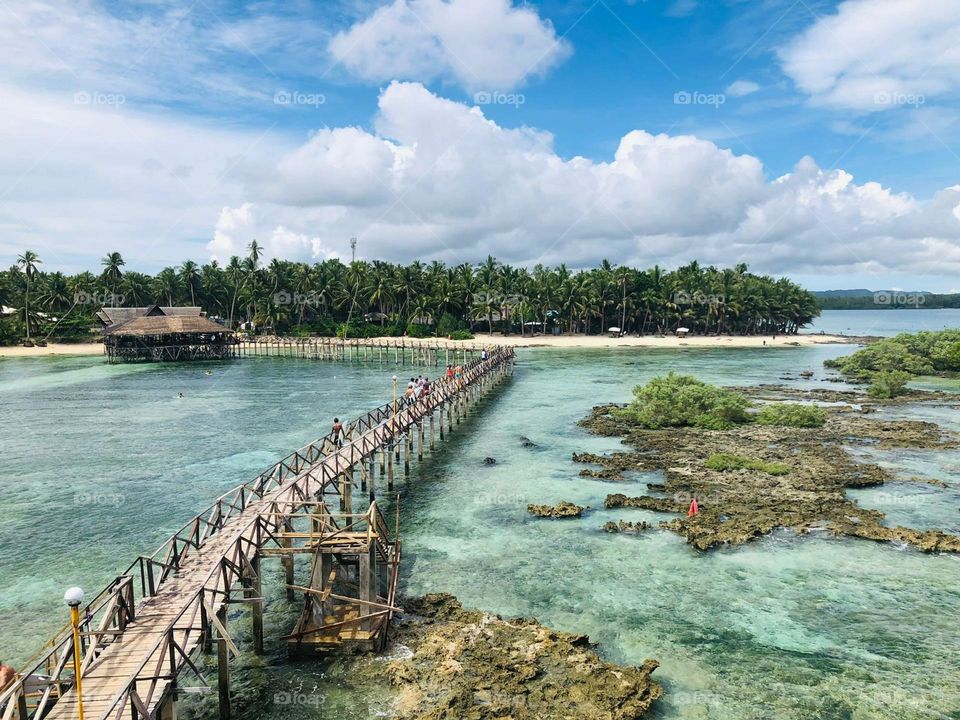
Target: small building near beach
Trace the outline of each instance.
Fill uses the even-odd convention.
[[[225,359],[230,357],[236,340],[233,332],[204,316],[199,308],[165,308],[154,306],[147,308],[104,308],[98,315],[101,319],[116,320],[103,329],[105,352],[110,362],[148,362]],[[132,310],[136,313],[114,312],[118,310],[127,311]]]

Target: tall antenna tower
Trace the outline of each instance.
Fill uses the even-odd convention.
[[[356,252],[357,238],[353,236],[350,240],[352,262],[355,262],[356,256]]]

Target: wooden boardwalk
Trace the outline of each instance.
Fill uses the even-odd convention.
[[[292,454],[252,480],[225,494],[168,540],[152,556],[142,556],[82,610],[82,692],[85,719],[132,718],[176,718],[177,678],[181,672],[195,673],[206,684],[193,659],[199,651],[217,651],[221,717],[229,717],[229,660],[239,652],[229,633],[226,610],[231,603],[248,604],[252,617],[255,652],[263,652],[263,600],[260,590],[260,560],[279,554],[287,566],[288,590],[303,589],[305,599],[317,591],[292,585],[292,553],[343,543],[344,528],[329,527],[335,541],[317,529],[302,533],[293,532],[294,521],[321,504],[332,519],[337,513],[325,507],[326,495],[334,495],[349,515],[357,468],[371,500],[364,532],[374,540],[372,554],[389,560],[388,532],[376,506],[376,459],[380,460],[380,479],[393,488],[393,464],[403,450],[405,470],[418,441],[420,459],[426,446],[433,449],[437,417],[441,440],[465,414],[467,407],[512,370],[513,350],[495,347],[486,361],[476,360],[466,365],[461,379],[435,381],[430,395],[402,409],[389,402],[352,422],[341,448],[328,435]],[[76,719],[77,701],[74,685],[71,629],[65,628],[53,638],[0,697],[0,720]],[[370,590],[367,600],[357,600],[360,615],[378,616],[389,622],[395,577],[389,593],[382,595]],[[297,640],[312,633],[325,642],[332,638],[330,629],[298,627]]]

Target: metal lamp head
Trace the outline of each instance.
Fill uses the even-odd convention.
[[[82,604],[84,597],[84,593],[82,589],[78,587],[70,587],[64,595],[64,600],[69,607],[78,607]]]

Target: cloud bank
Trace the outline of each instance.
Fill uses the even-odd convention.
[[[611,161],[597,162],[580,157],[564,159],[553,150],[551,135],[532,128],[509,129],[495,124],[477,108],[438,97],[419,84],[394,82],[381,93],[372,132],[352,127],[321,130],[246,186],[246,204],[223,209],[209,251],[221,260],[243,252],[251,237],[266,242],[268,253],[310,259],[345,251],[348,238],[358,236],[362,256],[408,262],[414,259],[476,260],[490,253],[508,262],[589,265],[605,258],[642,265],[680,263],[691,259],[720,264],[742,262],[771,273],[907,272],[940,274],[960,269],[960,187],[946,188],[925,203],[872,182],[858,184],[845,170],[823,170],[810,158],[801,158],[791,173],[772,180],[765,178],[762,163],[750,155],[738,155],[694,136],[653,135],[638,129],[624,135]]]

